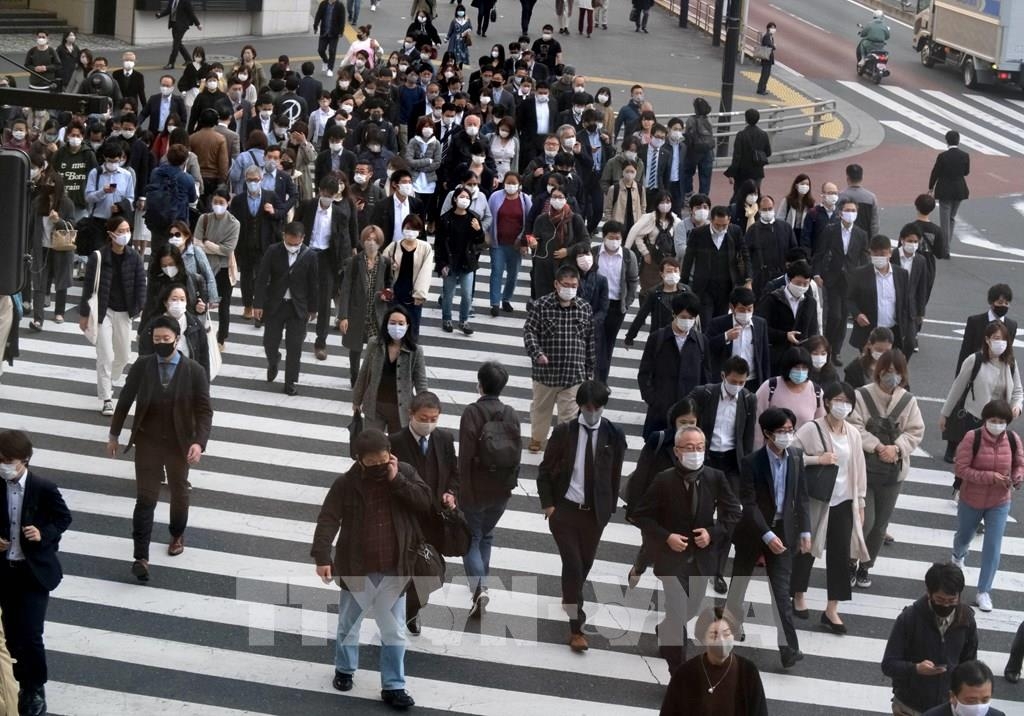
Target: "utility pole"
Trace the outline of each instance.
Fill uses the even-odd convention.
[[[721,33],[725,0],[715,0],[715,4],[712,33],[712,43],[715,48],[721,46]]]
[[[743,0],[728,0],[726,39],[724,51],[721,90],[719,129],[719,135],[726,134],[729,129],[729,118],[726,114],[732,113],[736,66],[739,49],[739,36],[740,22]],[[727,140],[720,142],[718,148],[718,156],[723,157],[728,154],[729,144]]]

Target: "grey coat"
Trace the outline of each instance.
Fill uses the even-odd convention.
[[[426,180],[432,182],[437,181],[437,171],[441,165],[442,154],[441,145],[436,139],[432,138],[430,142],[424,143],[421,138],[416,137],[409,140],[405,150],[404,157],[414,175],[421,172],[426,174]]]
[[[372,428],[386,431],[386,426],[377,419],[377,395],[386,354],[385,344],[375,340],[368,348],[355,385],[352,401],[354,406],[361,406],[361,411],[365,417],[365,428]],[[415,395],[428,389],[423,352],[421,347],[417,347],[414,352],[403,346],[400,352],[397,363],[397,390],[399,414],[402,427],[406,427],[412,399]]]
[[[358,255],[350,257],[345,262],[339,298],[338,320],[348,320],[348,328],[342,339],[343,346],[351,351],[362,351],[366,341],[368,308],[366,300],[367,293],[368,270],[364,254],[361,251]],[[388,303],[380,297],[381,292],[392,284],[391,261],[379,257],[374,290],[374,299],[377,319],[382,320],[387,310]]]

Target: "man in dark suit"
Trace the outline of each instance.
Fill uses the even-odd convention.
[[[183,536],[187,525],[189,504],[188,487],[189,467],[199,463],[208,441],[213,413],[210,402],[207,374],[201,365],[177,351],[180,329],[177,319],[163,316],[154,320],[152,334],[154,353],[140,358],[132,365],[118,400],[112,419],[107,446],[108,456],[116,457],[119,446],[119,436],[133,402],[136,406],[131,434],[125,449],[135,446],[135,470],[137,485],[137,498],[133,518],[134,561],[131,572],[140,582],[149,580],[149,550],[153,527],[153,518],[162,483],[166,477],[171,496],[168,555],[179,556],[184,550]]]
[[[655,124],[652,129],[650,142],[647,146],[644,154],[640,157],[644,163],[645,170],[642,179],[642,185],[646,192],[646,205],[649,211],[654,211],[657,207],[658,198],[661,192],[667,192],[671,167],[672,155],[671,150],[666,146],[667,128],[660,124]]]
[[[697,406],[698,426],[704,431],[707,441],[705,464],[724,473],[734,494],[740,495],[740,465],[745,456],[753,452],[757,403],[755,395],[745,387],[749,380],[750,365],[741,356],[732,356],[726,360],[721,372],[721,382],[698,386],[688,396]],[[714,580],[714,590],[720,594],[726,594],[727,586],[723,576],[730,543],[725,541],[718,545],[718,562]]]
[[[314,179],[317,184],[325,177],[332,172],[344,172],[346,178],[350,181],[354,181],[354,177],[357,158],[355,153],[344,146],[346,131],[344,127],[333,125],[326,130],[327,149],[318,152],[314,166]]]
[[[699,605],[705,593],[707,580],[717,572],[717,547],[728,541],[741,516],[741,505],[723,472],[705,464],[706,437],[698,427],[685,427],[676,432],[674,439],[675,466],[657,474],[632,514],[633,521],[642,531],[654,563],[654,574],[661,579],[665,593],[665,619],[658,628],[659,650],[672,672],[686,660],[686,623],[690,616],[699,612]]]
[[[135,99],[139,108],[145,105],[147,98],[145,92],[145,83],[144,76],[135,70],[136,57],[134,52],[127,51],[122,54],[122,69],[115,70],[111,75],[118,85],[123,99]]]
[[[411,214],[422,215],[422,204],[412,187],[412,176],[407,170],[398,170],[391,175],[390,182],[391,196],[380,199],[373,208],[371,223],[380,227],[384,235],[384,245],[401,240],[402,222]],[[396,222],[396,215],[400,215],[402,219]]]
[[[955,373],[959,372],[960,368],[967,357],[981,350],[985,342],[985,328],[993,321],[1002,321],[1008,329],[1011,346],[1017,334],[1018,323],[1007,316],[1013,296],[1012,288],[1006,284],[995,284],[988,289],[987,300],[990,308],[986,312],[969,316],[965,325]]]
[[[562,560],[562,606],[569,617],[571,650],[579,653],[588,649],[587,640],[582,631],[587,619],[583,607],[583,587],[595,559],[603,530],[616,509],[626,442],[623,430],[601,416],[610,396],[608,388],[598,381],[588,380],[580,384],[575,398],[580,411],[577,419],[560,423],[555,427],[547,444],[537,477],[537,487],[541,505]]]
[[[723,366],[730,357],[742,357],[748,364],[747,388],[753,392],[763,381],[772,376],[767,324],[762,317],[755,315],[755,295],[751,289],[741,286],[733,289],[729,299],[731,313],[715,317],[707,324],[704,332],[708,341],[709,361],[709,371],[712,376],[723,372]]]
[[[970,156],[959,148],[960,134],[955,130],[950,130],[944,135],[949,148],[937,156],[929,178],[929,193],[933,195],[939,204],[940,212],[940,224],[947,241],[952,242],[956,217],[961,202],[969,198],[969,189],[965,178],[970,172]]]
[[[849,343],[860,350],[865,344],[872,329],[878,326],[890,328],[895,336],[894,347],[902,350],[908,360],[912,357],[916,339],[916,329],[911,313],[911,301],[908,274],[902,267],[891,265],[891,241],[888,236],[879,234],[871,238],[869,245],[872,264],[855,271],[849,276],[848,302],[850,314],[855,322]]]
[[[557,127],[557,109],[550,101],[550,91],[546,82],[538,81],[533,96],[528,98],[519,105],[517,112],[516,126],[520,140],[520,165],[524,166],[542,151],[544,139],[549,135],[554,133]]]
[[[672,299],[673,323],[669,326],[659,329],[650,335],[645,345],[637,377],[641,394],[648,407],[642,435],[646,439],[653,431],[665,429],[668,409],[697,386],[708,382],[708,350],[706,338],[695,327],[696,319],[699,314],[699,300],[693,293],[681,293]]]
[[[167,119],[174,114],[180,122],[184,122],[188,116],[188,111],[182,96],[174,93],[175,78],[169,75],[163,75],[160,79],[160,91],[150,97],[142,106],[139,116],[139,126],[149,120],[149,131],[155,135],[164,130]]]
[[[711,209],[711,223],[694,229],[688,239],[684,256],[681,276],[690,281],[692,290],[702,299],[700,313],[702,325],[708,325],[712,317],[727,313],[729,297],[734,287],[745,284],[750,287],[751,279],[749,254],[740,227],[731,224],[728,208],[720,205]]]
[[[857,202],[847,199],[839,208],[840,222],[828,223],[823,229],[820,242],[814,249],[812,260],[815,283],[826,292],[824,335],[833,349],[833,361],[841,365],[840,352],[846,335],[848,310],[847,299],[849,288],[848,275],[870,263],[867,233],[856,225],[858,213]]]
[[[745,113],[746,127],[738,132],[734,141],[732,162],[725,172],[726,176],[731,179],[734,187],[733,204],[742,204],[744,197],[739,196],[739,192],[746,180],[751,178],[759,189],[764,175],[764,167],[768,162],[771,155],[771,143],[768,134],[756,126],[760,119],[759,111],[750,107]]]
[[[168,62],[162,69],[169,70],[174,68],[175,59],[179,54],[183,57],[186,67],[190,60],[190,56],[184,47],[182,41],[185,34],[190,27],[194,25],[201,32],[202,26],[193,10],[191,0],[168,0],[167,7],[155,15],[157,19],[168,17],[168,27],[172,32],[172,47]]]
[[[5,487],[0,492],[0,607],[7,648],[15,661],[12,672],[19,685],[18,715],[44,716],[46,712],[44,684],[47,680],[47,666],[43,635],[49,594],[61,582],[62,570],[57,555],[60,539],[71,523],[72,517],[56,485],[28,469],[33,450],[28,436],[21,431],[5,430],[0,433],[0,473]]]
[[[253,313],[256,320],[265,322],[263,344],[268,363],[267,382],[273,382],[277,378],[282,334],[286,332],[285,394],[294,396],[298,393],[294,385],[298,382],[302,347],[305,338],[307,322],[315,319],[318,302],[318,265],[314,252],[304,245],[305,231],[301,222],[290,222],[284,227],[283,242],[272,244],[263,254],[256,280]]]
[[[794,551],[809,552],[811,548],[809,501],[803,474],[803,454],[799,449],[790,447],[794,439],[796,419],[790,409],[771,407],[760,414],[758,422],[765,439],[765,446],[745,457],[741,464],[741,498],[743,506],[743,517],[733,537],[736,548],[732,579],[727,602],[729,610],[742,618],[745,613],[743,603],[751,574],[759,557],[763,556],[770,587],[773,605],[779,616],[779,627],[780,655],[783,668],[789,668],[803,658],[793,621],[790,585]]]
[[[324,64],[323,69],[325,75],[329,77],[333,76],[338,41],[346,26],[346,8],[344,4],[335,0],[321,0],[314,15],[313,30],[314,34],[318,34],[318,53]],[[315,107],[316,101],[315,99],[308,104]]]
[[[438,423],[442,410],[441,402],[436,394],[426,391],[416,395],[410,404],[408,425],[399,432],[390,434],[391,452],[402,462],[414,466],[417,475],[430,487],[432,502],[430,511],[419,515],[425,542],[439,547],[442,543],[443,527],[439,513],[443,509],[455,509],[460,482],[453,434],[443,429],[438,430]],[[406,618],[409,631],[417,636],[420,632],[418,614],[422,605],[426,603],[426,595],[418,595],[414,583],[407,594],[406,605]]]
[[[812,336],[819,335],[819,330],[816,301],[810,293],[811,271],[806,261],[800,260],[790,264],[786,271],[787,280],[786,285],[767,294],[759,302],[756,309],[757,314],[765,320],[771,356],[771,373],[763,379],[778,375],[780,361],[788,349],[801,343]]]
[[[301,66],[302,77],[300,78],[297,93],[303,100],[308,108],[316,108],[319,102],[320,96],[323,91],[323,84],[313,76],[315,69],[315,65],[309,61],[304,61]],[[306,121],[309,115],[302,117],[302,121]]]
[[[928,262],[919,251],[921,240],[916,223],[908,223],[900,230],[899,245],[892,251],[891,262],[894,266],[901,266],[909,275],[909,291],[911,306],[911,316],[917,331],[921,330],[931,287],[930,283],[935,279],[929,269]]]
[[[355,207],[342,206],[335,198],[339,192],[339,181],[330,174],[319,183],[319,197],[302,203],[299,208],[298,217],[305,229],[306,242],[315,253],[318,265],[318,293],[316,335],[314,347],[316,358],[323,361],[327,358],[326,343],[331,301],[341,284],[341,275],[344,262],[356,253],[358,234]]]
[[[262,189],[274,192],[284,214],[288,213],[296,204],[298,200],[298,192],[294,180],[284,171],[280,169],[282,149],[281,145],[273,145],[265,149],[263,170]]]

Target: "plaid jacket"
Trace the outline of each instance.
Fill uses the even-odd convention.
[[[524,328],[524,344],[532,363],[532,379],[544,385],[566,387],[579,384],[593,375],[595,364],[594,324],[591,306],[585,301],[577,296],[569,306],[561,306],[556,295],[552,292],[535,300],[527,317]],[[537,360],[542,354],[548,358],[548,365],[540,365]]]

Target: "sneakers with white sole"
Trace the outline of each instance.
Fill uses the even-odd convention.
[[[992,601],[989,593],[981,592],[976,595],[975,604],[982,612],[991,612],[993,609]]]
[[[113,404],[111,400],[107,400],[103,402],[100,412],[104,416],[112,416],[114,412],[114,408]]]
[[[954,554],[951,558],[951,562],[957,566],[962,570],[965,568],[965,558],[957,558]]]

